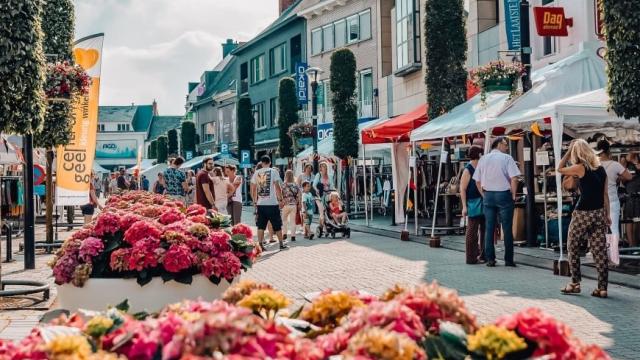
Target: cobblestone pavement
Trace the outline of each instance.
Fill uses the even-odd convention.
[[[355,289],[364,290],[377,295],[396,283],[411,284],[435,280],[445,286],[456,289],[462,295],[468,306],[482,322],[491,321],[503,314],[512,313],[528,307],[538,307],[570,325],[578,336],[588,342],[603,345],[616,359],[637,359],[640,348],[640,291],[610,284],[609,291],[610,299],[599,299],[588,296],[596,284],[594,280],[583,281],[583,294],[578,296],[561,295],[559,290],[569,279],[555,276],[548,270],[525,266],[488,268],[482,265],[466,265],[463,253],[445,249],[432,249],[425,245],[362,233],[353,233],[351,239],[308,240],[300,239],[284,251],[268,251],[277,248],[275,244],[268,248],[262,259],[244,277],[271,283],[300,304],[305,294],[329,288],[346,290]]]

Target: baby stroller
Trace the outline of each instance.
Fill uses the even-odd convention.
[[[320,216],[319,223],[316,229],[316,234],[317,238],[321,238],[323,234],[327,237],[335,238],[337,233],[342,234],[342,237],[350,238],[351,230],[348,224],[348,218],[346,224],[341,224],[336,222],[331,215],[329,205],[331,194],[337,194],[337,192],[333,191],[325,191],[323,198],[316,198],[316,203],[320,212]]]

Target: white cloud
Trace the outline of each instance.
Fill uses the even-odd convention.
[[[277,14],[278,0],[76,0],[76,38],[100,32],[105,32],[104,57],[102,71],[100,103],[104,105],[125,105],[134,102],[140,104],[149,104],[156,98],[162,115],[179,115],[184,113],[184,103],[188,81],[198,81],[202,72],[210,69],[221,60],[222,54],[221,44],[228,38],[240,41],[247,41],[273,21]]]

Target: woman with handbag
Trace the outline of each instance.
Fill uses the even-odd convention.
[[[468,156],[471,161],[464,168],[460,181],[460,195],[463,208],[462,213],[463,218],[468,216],[466,232],[466,264],[485,263],[484,254],[485,220],[483,213],[483,204],[482,195],[476,184],[475,180],[473,180],[473,175],[477,166],[483,150],[477,146],[472,146],[468,151]]]

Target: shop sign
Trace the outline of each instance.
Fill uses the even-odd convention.
[[[319,124],[317,130],[317,135],[318,141],[320,141],[333,135],[333,124],[331,123],[326,123],[324,124]]]
[[[538,35],[543,36],[568,36],[568,31],[567,27],[573,26],[573,20],[570,18],[566,18],[563,7],[534,7],[534,16]]]
[[[308,101],[308,78],[306,72],[308,65],[305,63],[296,63],[295,69],[296,91],[299,104],[302,105],[306,104]]]
[[[520,11],[520,0],[504,0],[505,18],[505,25],[508,44],[508,50],[520,50],[521,44],[521,34]]]
[[[604,18],[602,0],[596,0],[594,1],[595,23],[595,32],[597,36],[600,40],[604,40],[605,39],[604,32],[604,25],[603,16]]]

